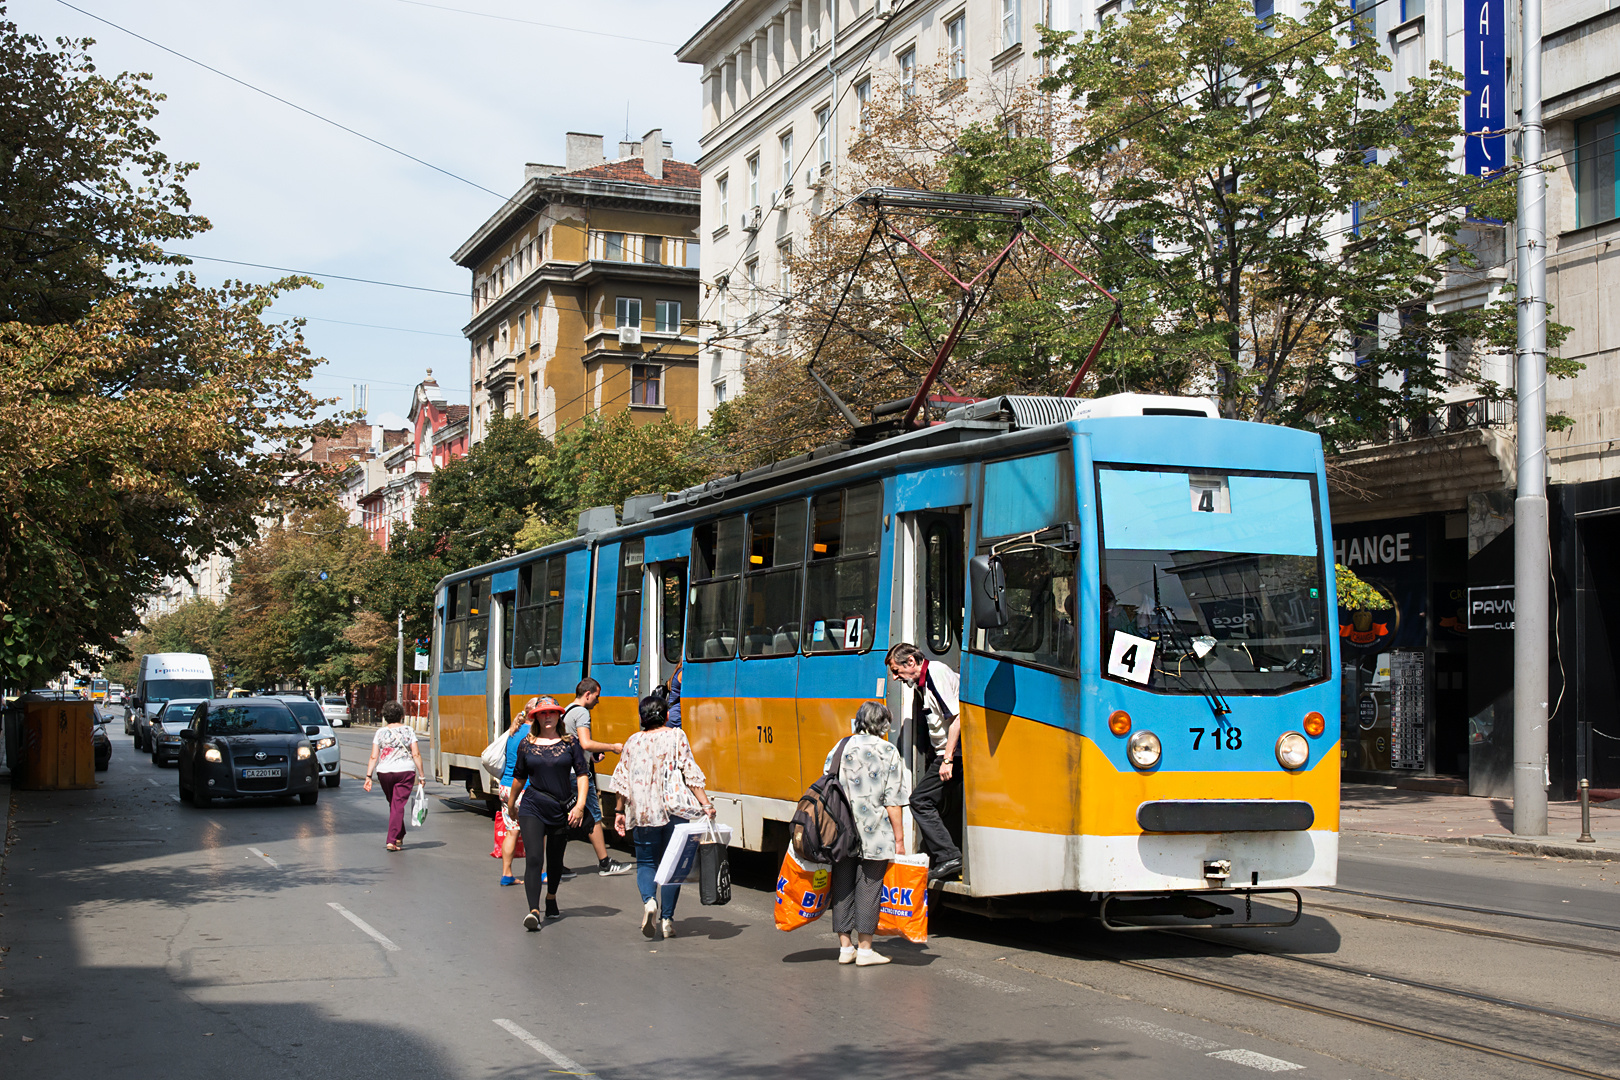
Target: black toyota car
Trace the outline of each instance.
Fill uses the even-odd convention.
[[[319,782],[314,748],[286,704],[272,698],[248,698],[211,699],[199,706],[189,726],[183,730],[177,759],[179,796],[199,807],[207,807],[214,798],[296,795],[305,806],[317,803]]]

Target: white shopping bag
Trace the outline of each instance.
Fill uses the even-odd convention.
[[[411,813],[411,823],[413,827],[421,827],[425,822],[428,810],[428,804],[424,786],[418,786],[415,790]]]
[[[705,818],[677,824],[655,876],[655,883],[659,887],[669,884],[685,883],[695,874],[699,844],[707,836],[710,825]],[[721,843],[729,845],[732,833],[730,826],[716,823],[713,827]]]

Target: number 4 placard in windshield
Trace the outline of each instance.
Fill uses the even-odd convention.
[[[1152,668],[1152,663],[1156,648],[1156,642],[1116,630],[1111,643],[1107,668],[1108,675],[1132,681],[1144,685],[1148,683]]]

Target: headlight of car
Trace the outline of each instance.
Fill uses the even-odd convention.
[[[1296,732],[1288,732],[1281,736],[1276,743],[1276,759],[1285,769],[1296,770],[1305,764],[1309,756],[1309,745],[1304,736]]]
[[[325,749],[335,745],[335,738],[327,737],[317,741],[316,746],[316,750]]]
[[[217,763],[222,762],[222,756],[218,748],[211,746],[205,748],[204,753],[205,761]]]
[[[1150,731],[1140,730],[1131,735],[1127,745],[1128,755],[1133,765],[1139,769],[1151,768],[1159,762],[1162,751],[1161,743],[1157,736]]]
[[[310,758],[313,752],[311,746],[307,743],[301,743],[297,749],[297,758],[300,760],[306,760]]]

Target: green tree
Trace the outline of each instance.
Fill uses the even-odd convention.
[[[261,316],[280,291],[308,282],[293,277],[266,287],[235,282],[207,289],[185,272],[164,273],[163,243],[203,231],[207,221],[191,215],[182,183],[191,166],[168,163],[148,126],[159,100],[138,76],[100,77],[84,52],[89,42],[62,42],[55,50],[0,20],[0,415],[0,506],[0,683],[29,684],[99,655],[118,656],[118,636],[138,626],[141,603],[164,577],[183,576],[194,559],[251,541],[268,506],[316,501],[325,478],[296,460],[295,449],[311,435],[336,427],[315,422],[322,403],[303,388],[316,365],[296,326],[266,325]]]
[[[1513,216],[1512,176],[1490,183],[1452,171],[1453,148],[1461,136],[1461,78],[1438,62],[1400,93],[1386,96],[1379,78],[1390,66],[1373,34],[1354,22],[1347,0],[1321,0],[1299,20],[1277,14],[1260,25],[1249,0],[1143,0],[1131,12],[1081,36],[1046,32],[1039,55],[1053,66],[1042,88],[1085,104],[1084,133],[1061,159],[1067,169],[1021,175],[1071,208],[1103,280],[1118,285],[1134,335],[1121,336],[1109,359],[1113,367],[1166,358],[1190,359],[1188,384],[1217,390],[1223,415],[1318,429],[1331,446],[1376,436],[1396,417],[1423,413],[1428,395],[1448,388],[1438,363],[1446,348],[1470,340],[1500,347],[1513,341],[1513,303],[1438,315],[1426,307],[1447,275],[1468,274],[1477,261],[1458,239],[1467,211],[1499,219]],[[1406,312],[1401,329],[1373,345],[1372,326]],[[1012,175],[981,155],[956,170]],[[1553,374],[1570,377],[1580,366],[1554,361]],[[1350,373],[1343,359],[1354,348],[1361,363]],[[1553,343],[1567,330],[1549,328]]]

